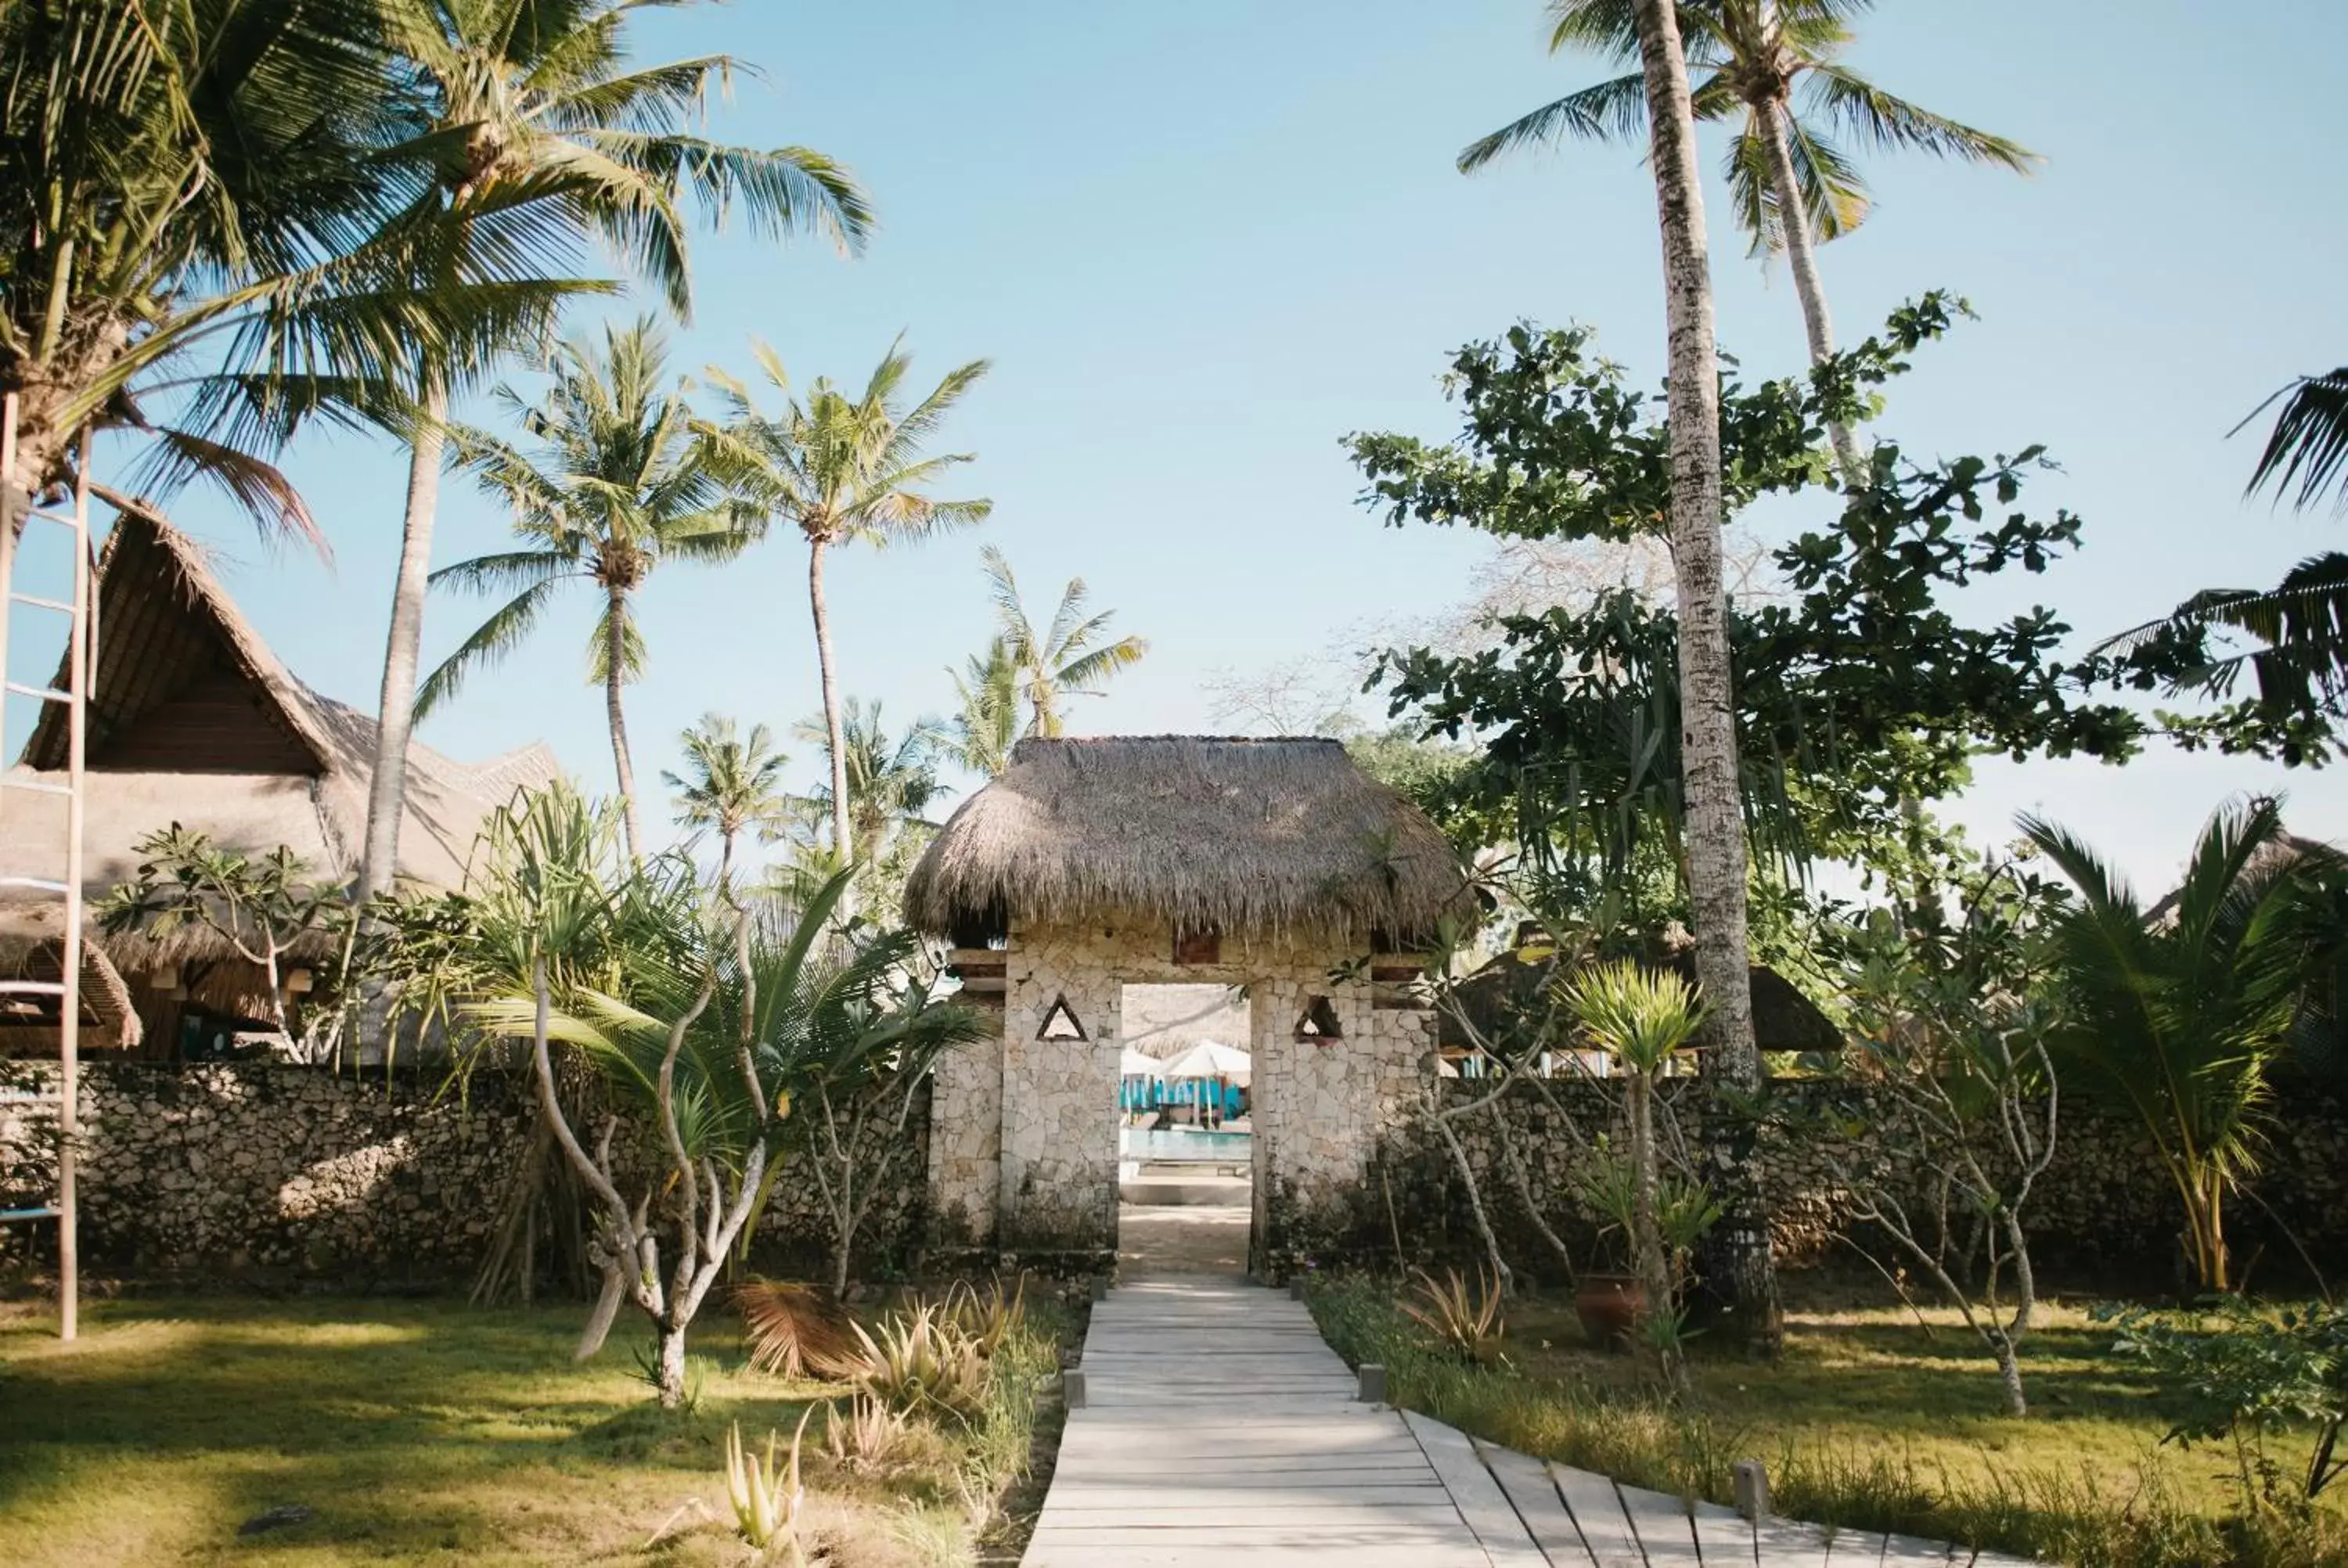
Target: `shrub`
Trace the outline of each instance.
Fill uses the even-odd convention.
[[[2260,1500],[2310,1501],[2348,1467],[2339,1441],[2348,1419],[2348,1310],[2330,1305],[2262,1311],[2238,1297],[2227,1297],[2215,1308],[2215,1322],[2195,1316],[2173,1317],[2136,1310],[2106,1315],[2119,1329],[2116,1351],[2142,1360],[2190,1398],[2198,1407],[2194,1416],[2171,1430],[2168,1440],[2225,1440],[2233,1445],[2246,1496]],[[2287,1494],[2281,1468],[2267,1453],[2269,1433],[2291,1426],[2313,1426],[2317,1438],[2308,1464]]]

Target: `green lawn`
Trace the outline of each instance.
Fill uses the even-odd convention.
[[[2030,1417],[2008,1418],[1990,1358],[1952,1312],[1927,1309],[1930,1336],[1908,1309],[1794,1277],[1784,1356],[1766,1366],[1698,1346],[1690,1364],[1695,1394],[1684,1416],[1660,1410],[1632,1360],[1588,1348],[1567,1296],[1539,1295],[1509,1303],[1502,1367],[1469,1369],[1430,1354],[1426,1337],[1398,1318],[1391,1288],[1354,1281],[1316,1291],[1315,1311],[1334,1343],[1354,1359],[1385,1359],[1400,1399],[1498,1442],[1662,1490],[1729,1500],[1728,1463],[1746,1455],[1766,1460],[1780,1511],[1792,1517],[1942,1538],[2061,1561],[2128,1568],[2348,1567],[2348,1506],[2328,1495],[2306,1523],[2267,1517],[2249,1535],[2226,1522],[2240,1496],[2231,1448],[2162,1443],[2182,1410],[2136,1368],[2110,1355],[2110,1332],[2091,1323],[2082,1303],[2046,1303],[2024,1357]],[[2306,1440],[2285,1439],[2269,1450],[2295,1476],[2309,1450]]]
[[[757,1440],[773,1426],[788,1434],[805,1403],[830,1390],[745,1373],[734,1324],[713,1318],[695,1341],[707,1372],[695,1414],[664,1415],[633,1373],[634,1342],[619,1333],[599,1360],[581,1368],[569,1354],[582,1311],[578,1306],[483,1311],[451,1303],[317,1297],[273,1301],[211,1297],[103,1303],[86,1310],[80,1341],[57,1342],[45,1307],[0,1304],[0,1562],[23,1568],[44,1564],[458,1563],[740,1563],[727,1523],[705,1522],[694,1501],[728,1522],[722,1450],[729,1421]],[[955,1457],[939,1445],[932,1460],[880,1481],[848,1477],[815,1457],[808,1475],[815,1526],[847,1564],[966,1561],[964,1511],[950,1478]],[[315,1509],[313,1521],[241,1539],[241,1522],[288,1503]],[[656,1548],[646,1543],[672,1521],[673,1534]]]

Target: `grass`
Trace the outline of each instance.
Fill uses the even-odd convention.
[[[1746,1456],[1766,1461],[1777,1512],[1822,1523],[1906,1533],[2094,1568],[2348,1568],[2348,1512],[2330,1499],[2311,1513],[2246,1508],[2231,1449],[2161,1443],[2181,1409],[2107,1349],[2109,1337],[2075,1305],[2053,1305],[2024,1350],[2024,1374],[2034,1413],[2020,1421],[2004,1415],[1992,1360],[1951,1313],[1926,1311],[1931,1337],[1905,1308],[1813,1300],[1790,1309],[1785,1356],[1767,1366],[1698,1352],[1691,1358],[1695,1395],[1684,1410],[1657,1403],[1629,1360],[1589,1350],[1563,1296],[1510,1302],[1503,1367],[1476,1368],[1447,1355],[1399,1312],[1390,1287],[1360,1279],[1321,1286],[1312,1299],[1324,1331],[1347,1359],[1385,1361],[1397,1399],[1498,1443],[1670,1493],[1730,1501],[1730,1464]],[[2303,1460],[2305,1444],[2285,1442],[2276,1457]]]
[[[44,1309],[0,1304],[0,1562],[24,1568],[45,1564],[268,1563],[273,1568],[366,1563],[737,1564],[744,1552],[727,1527],[722,1448],[731,1421],[754,1443],[778,1427],[787,1441],[802,1409],[841,1390],[747,1371],[734,1323],[713,1316],[695,1329],[697,1409],[667,1414],[654,1407],[621,1333],[595,1363],[572,1362],[580,1307],[479,1310],[445,1301],[201,1298],[103,1302],[86,1308],[81,1340],[59,1344]],[[1033,1437],[1033,1379],[1054,1363],[1049,1332],[1037,1332],[1000,1357],[1007,1374],[988,1418],[971,1431],[920,1445],[917,1461],[878,1478],[836,1471],[820,1452],[819,1413],[806,1440],[813,1531],[842,1567],[970,1562],[1001,1493],[1025,1466]],[[244,1538],[238,1526],[270,1509],[296,1503],[316,1511],[310,1521]],[[1039,1330],[1066,1327],[1048,1307],[1036,1313]]]

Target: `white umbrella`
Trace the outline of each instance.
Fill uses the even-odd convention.
[[[1158,1080],[1165,1078],[1165,1062],[1133,1047],[1122,1048],[1120,1055],[1120,1072],[1122,1077],[1140,1077]]]
[[[1218,1079],[1246,1086],[1251,1079],[1251,1058],[1248,1052],[1216,1041],[1202,1041],[1164,1065],[1164,1076],[1169,1079]]]

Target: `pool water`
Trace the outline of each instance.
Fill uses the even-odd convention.
[[[1179,1129],[1163,1129],[1120,1128],[1120,1156],[1128,1161],[1247,1163],[1251,1157],[1251,1135],[1246,1132],[1205,1132]]]

